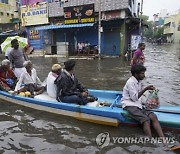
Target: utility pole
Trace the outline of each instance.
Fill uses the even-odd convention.
[[[16,1],[16,10],[14,10],[15,14],[16,12],[18,16],[18,30],[22,29],[21,28],[21,15],[20,2],[18,1]]]
[[[143,0],[141,0],[141,4],[140,15],[140,22],[139,29],[139,33],[141,37],[141,41],[143,39],[142,32],[142,15],[143,11],[142,13],[143,5]]]
[[[99,17],[98,28],[98,57],[100,61],[101,58],[101,0],[98,1]]]

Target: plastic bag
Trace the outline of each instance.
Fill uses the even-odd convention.
[[[6,83],[11,87],[14,85],[14,80],[12,79],[6,79]]]
[[[147,109],[158,109],[160,107],[160,103],[158,95],[158,91],[160,90],[156,89],[152,91],[149,91],[150,93],[146,101],[146,104],[145,105]]]

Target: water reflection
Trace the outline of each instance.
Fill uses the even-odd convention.
[[[155,144],[121,144],[115,143],[111,140],[110,145],[102,149],[99,149],[95,141],[96,136],[102,132],[109,132],[111,137],[121,137],[130,136],[135,137],[143,135],[142,128],[138,127],[119,126],[118,128],[114,127],[97,125],[62,116],[60,116],[30,109],[0,101],[0,153],[36,153],[40,154],[49,153],[55,154],[64,153],[70,154],[71,153],[88,153],[92,154],[99,153],[119,153],[121,150],[121,153],[165,153],[161,144],[153,145]],[[146,76],[147,76],[146,82],[153,84],[160,90],[160,98],[162,104],[173,105],[180,105],[180,78],[179,80],[180,72],[180,50],[179,46],[172,46],[168,45],[158,46],[153,46],[147,45],[147,48],[145,52],[146,60],[145,64],[147,68]],[[96,60],[77,60],[77,65],[75,69],[76,75],[83,84],[89,88],[96,89],[103,89],[122,90],[123,87],[126,81],[131,75],[129,71],[130,69],[129,62],[125,61],[124,58],[111,58],[109,59],[103,59],[102,61]],[[44,80],[51,68],[52,64],[57,63],[62,63],[67,59],[59,58],[46,58],[38,57],[36,58],[31,58],[41,80]],[[168,136],[175,137],[179,142],[180,135],[173,132],[166,131],[165,135]]]

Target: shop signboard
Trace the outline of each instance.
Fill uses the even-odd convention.
[[[22,26],[29,26],[34,25],[47,24],[49,23],[48,18],[48,6],[46,2],[41,2],[43,3],[35,3],[30,5],[22,6],[21,9],[21,16]]]
[[[87,5],[76,6],[70,7],[64,7],[64,19],[65,24],[76,24],[91,23],[95,22],[94,5],[95,4],[89,4]]]
[[[136,50],[138,48],[138,44],[141,43],[142,40],[140,35],[131,35],[131,50]]]
[[[30,29],[29,32],[29,39],[32,40],[39,40],[40,39],[40,35],[39,31],[34,29]]]

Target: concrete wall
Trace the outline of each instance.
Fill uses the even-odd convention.
[[[63,14],[64,16],[63,7],[76,6],[80,5],[93,4],[94,2],[95,6],[95,12],[96,12],[100,11],[98,9],[98,0],[70,0],[66,3],[60,7],[60,2],[57,2],[57,0],[53,0],[53,2],[51,3],[49,3],[49,17],[63,16]],[[117,10],[128,9],[129,7],[129,1],[127,0],[101,0],[102,2],[101,12],[102,11],[108,11]]]
[[[175,39],[174,43],[180,43],[180,28],[179,29],[178,31],[178,27],[180,27],[180,17],[180,13],[176,16],[175,23]]]
[[[17,10],[16,5],[16,0],[9,0],[9,4],[1,3],[0,4],[0,23],[11,23],[10,19],[18,17],[18,13],[17,13],[13,11]]]
[[[165,18],[164,27],[164,33],[167,37],[167,40],[171,41],[169,42],[180,43],[180,30],[178,30],[179,24],[180,26],[180,13],[176,15],[175,15]]]

